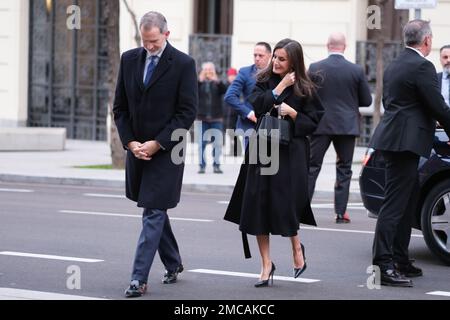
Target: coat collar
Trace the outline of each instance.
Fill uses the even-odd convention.
[[[137,82],[141,91],[145,91],[151,87],[167,70],[171,66],[172,62],[172,58],[173,48],[168,41],[166,47],[164,50],[153,74],[149,84],[146,88],[143,83],[143,79],[146,57],[147,59],[147,51],[142,47],[138,52],[136,57],[137,61],[136,65],[136,69],[134,73]]]

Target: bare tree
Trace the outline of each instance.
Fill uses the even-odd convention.
[[[130,7],[127,0],[123,0],[123,2],[125,6],[131,17],[135,30],[135,36],[134,38],[137,46],[139,47],[141,44],[141,39],[138,22],[137,21],[137,17],[135,13]]]
[[[113,119],[112,108],[113,103],[119,64],[120,64],[120,27],[118,22],[120,14],[120,4],[119,0],[110,0],[105,3],[105,8],[108,12],[107,17],[109,17],[108,22],[107,42],[108,46],[108,64],[110,68],[110,72],[108,74],[109,100],[109,112],[112,119],[110,129],[110,144],[112,163],[113,168],[118,169],[123,169],[125,166],[125,158],[126,154],[118,134],[117,128]]]
[[[381,107],[383,91],[383,74],[384,70],[383,55],[383,50],[385,43],[385,34],[383,29],[385,28],[384,24],[383,17],[386,12],[386,5],[389,0],[376,0],[376,4],[380,7],[381,13],[381,29],[377,30],[376,41],[376,81],[375,96],[373,118],[373,130],[375,129],[380,121],[381,115]]]
[[[110,31],[107,34],[108,52],[110,69],[108,82],[109,86],[109,112],[112,119],[110,129],[110,144],[112,163],[113,168],[118,169],[123,169],[125,166],[126,155],[115,124],[112,109],[118,71],[118,67],[120,63],[120,27],[118,23],[120,14],[120,0],[110,0],[105,2],[106,10],[109,10],[108,17],[111,17],[109,28]],[[123,2],[132,19],[136,34],[134,38],[137,46],[140,46],[141,40],[136,15],[129,6],[127,0],[123,0]]]

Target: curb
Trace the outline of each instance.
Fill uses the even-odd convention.
[[[0,182],[27,183],[47,184],[71,186],[98,187],[111,188],[125,188],[125,181],[117,180],[96,179],[78,178],[56,177],[32,176],[9,174],[0,174]],[[182,192],[214,193],[231,194],[235,186],[231,185],[221,185],[199,184],[186,184],[188,183],[182,185]],[[314,198],[322,198],[333,199],[334,195],[334,191],[327,191],[317,190],[314,195]],[[352,191],[349,195],[349,202],[361,202],[361,197],[359,192]]]

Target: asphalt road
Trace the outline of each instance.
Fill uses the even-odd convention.
[[[357,299],[380,300],[403,299],[450,299],[450,267],[444,265],[430,253],[419,231],[414,231],[409,252],[424,272],[424,277],[414,279],[414,288],[392,288],[370,289],[366,286],[369,275],[366,271],[371,262],[371,248],[375,221],[367,217],[361,203],[352,203],[349,208],[352,224],[336,225],[333,220],[332,199],[315,199],[313,206],[319,228],[301,227],[300,235],[305,246],[308,268],[297,282],[292,277],[292,260],[289,240],[278,236],[271,237],[272,258],[277,267],[273,288],[254,288],[260,269],[257,247],[254,237],[249,237],[253,258],[244,260],[240,235],[237,226],[222,220],[230,194],[183,193],[180,205],[169,213],[172,225],[179,244],[185,268],[177,284],[165,285],[160,282],[165,269],[157,257],[149,277],[149,293],[139,299],[160,300],[261,300]],[[124,190],[50,185],[0,183],[0,299],[51,299],[80,298],[123,299],[123,292],[128,284],[136,243],[141,227],[141,210],[122,196]]]

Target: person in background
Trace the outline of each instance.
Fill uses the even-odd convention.
[[[255,46],[253,56],[254,60],[254,64],[240,69],[236,78],[229,87],[224,97],[225,102],[227,103],[238,112],[238,117],[236,125],[236,129],[244,132],[244,150],[248,144],[248,138],[251,133],[247,131],[255,128],[257,119],[252,105],[248,102],[248,98],[253,91],[256,81],[256,74],[267,67],[271,57],[271,46],[265,42],[258,42]]]
[[[441,91],[441,95],[442,94],[447,105],[450,106],[450,45],[444,45],[440,50],[440,60],[443,70],[443,72],[438,73],[438,79]]]
[[[328,58],[310,65],[309,72],[311,77],[317,76],[320,80],[318,84],[319,87],[317,93],[321,100],[325,109],[325,113],[317,129],[310,138],[311,144],[309,176],[309,196],[311,200],[314,193],[317,178],[320,172],[325,154],[332,142],[336,153],[336,180],[334,190],[335,223],[350,223],[350,218],[347,209],[352,172],[351,168],[353,159],[356,137],[360,136],[360,118],[359,107],[367,107],[371,105],[372,98],[368,83],[362,67],[346,60],[344,54],[346,47],[346,39],[343,33],[334,33],[329,36],[327,47],[329,54]]]
[[[239,115],[238,115],[237,111],[224,101],[223,102],[225,119],[224,124],[225,130],[229,136],[230,144],[230,149],[227,155],[234,156],[242,156],[242,147],[238,136],[235,134],[236,124]],[[237,75],[237,70],[234,68],[229,68],[227,71],[227,88],[232,84],[235,79]],[[231,132],[227,130],[233,130]]]
[[[212,153],[213,159],[213,172],[217,174],[222,174],[223,172],[220,167],[220,158],[222,153],[223,139],[223,118],[222,97],[226,90],[226,85],[220,81],[216,73],[215,66],[213,62],[205,62],[202,65],[198,80],[199,106],[197,116],[197,120],[201,121],[201,132],[199,132],[199,163],[200,167],[198,173],[204,175],[206,167],[205,150],[206,146],[209,142],[213,143]]]

